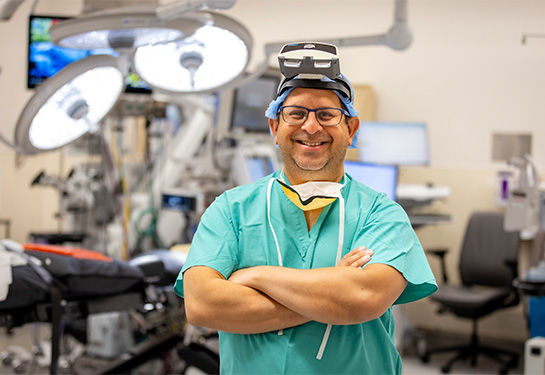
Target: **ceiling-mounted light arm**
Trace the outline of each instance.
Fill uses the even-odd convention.
[[[410,46],[412,39],[412,33],[408,25],[407,18],[407,0],[395,0],[394,17],[394,21],[392,26],[386,33],[374,35],[349,37],[324,40],[319,40],[322,42],[336,45],[338,47],[344,47],[368,45],[386,45],[395,50],[403,50]]]
[[[9,20],[19,6],[22,2],[24,0],[0,0],[0,21],[5,21]]]
[[[8,140],[5,136],[0,133],[0,141],[4,144],[10,148],[14,150],[19,154],[25,154],[25,151],[19,147],[14,143]]]
[[[545,38],[545,34],[541,33],[523,33],[522,39],[521,42],[524,46],[527,42],[527,39],[530,38]]]
[[[394,17],[394,22],[388,32],[382,34],[329,39],[324,40],[319,38],[321,42],[335,45],[338,47],[347,47],[367,45],[386,45],[395,50],[402,50],[408,48],[412,41],[412,33],[408,27],[407,16],[407,0],[395,0]],[[236,88],[251,82],[261,76],[269,67],[269,60],[271,55],[278,53],[284,45],[293,41],[286,42],[275,42],[266,44],[264,48],[265,52],[265,59],[257,68],[254,72],[225,86],[225,88]]]
[[[179,1],[174,1],[165,5],[157,7],[156,12],[157,17],[161,20],[173,20],[186,13],[201,10],[223,10],[230,9],[235,4],[236,0],[183,0]]]

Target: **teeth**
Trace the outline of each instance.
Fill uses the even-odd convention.
[[[303,144],[309,146],[318,146],[322,143],[320,142],[316,143],[312,143],[303,141],[300,142]]]

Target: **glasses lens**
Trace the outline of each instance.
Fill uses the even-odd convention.
[[[338,125],[341,121],[343,113],[342,109],[334,108],[322,108],[315,110],[308,110],[307,108],[296,106],[286,106],[281,108],[283,120],[287,123],[293,125],[301,125],[307,120],[309,111],[315,112],[316,118],[319,124],[323,126],[333,126]]]
[[[287,106],[282,109],[282,114],[284,119],[287,123],[296,125],[304,123],[307,117],[308,113],[307,109],[302,107],[291,106]]]
[[[323,108],[316,111],[316,116],[320,124],[326,126],[331,126],[339,124],[341,120],[342,116],[342,110],[335,108]]]

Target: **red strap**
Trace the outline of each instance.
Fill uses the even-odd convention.
[[[105,255],[95,251],[72,247],[62,246],[57,245],[43,244],[26,243],[22,245],[25,250],[30,250],[39,251],[57,254],[71,257],[79,259],[96,260],[96,261],[111,262],[113,261],[113,259]]]

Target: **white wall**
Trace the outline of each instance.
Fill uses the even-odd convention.
[[[436,203],[434,209],[453,214],[453,224],[422,229],[419,234],[424,246],[448,246],[454,250],[448,270],[455,274],[457,253],[469,214],[476,209],[501,209],[494,205],[494,179],[496,170],[504,166],[490,161],[492,132],[523,132],[533,134],[533,157],[542,173],[545,166],[545,150],[542,146],[545,136],[545,38],[530,38],[525,46],[521,42],[523,33],[545,33],[545,1],[529,0],[409,0],[409,22],[414,34],[414,42],[408,50],[398,52],[382,46],[340,48],[342,70],[354,84],[371,85],[376,93],[376,119],[384,121],[425,121],[429,126],[432,164],[431,168],[402,170],[402,182],[430,182],[450,185],[454,191],[448,201]],[[246,26],[254,37],[252,68],[263,59],[263,45],[268,42],[314,40],[382,33],[392,25],[394,0],[238,0],[237,4],[227,12]],[[0,145],[0,217],[14,218],[15,240],[23,241],[29,230],[47,230],[55,227],[55,220],[47,216],[55,197],[51,192],[28,190],[31,176],[43,166],[49,173],[60,172],[56,155],[31,157],[26,163],[17,163],[10,150]],[[30,9],[30,0],[26,0],[11,20],[0,24],[0,65],[3,71],[0,75],[0,133],[12,138],[14,125],[31,92],[25,88],[27,31],[27,19]],[[516,310],[491,321],[490,335],[525,336],[521,311]],[[80,8],[78,0],[39,0],[37,14],[71,15]],[[420,310],[412,316],[420,324],[435,328],[445,328],[444,320],[436,319],[432,307],[425,303],[411,305]],[[25,219],[38,212],[38,217],[33,216],[30,227]],[[32,205],[25,204],[27,195],[32,195]],[[432,266],[437,273],[439,267],[432,260]]]
[[[469,1],[409,0],[409,22],[414,34],[414,42],[409,49],[399,53],[383,46],[341,48],[341,70],[356,84],[372,84],[377,96],[377,119],[387,121],[426,121],[430,127],[432,165],[483,166],[490,163],[491,132],[529,132],[533,134],[534,158],[541,167],[545,166],[545,149],[540,146],[545,136],[545,110],[541,99],[545,97],[545,39],[529,39],[526,45],[521,44],[522,34],[545,32],[545,1]],[[302,1],[243,1],[238,2],[231,12],[253,32],[259,52],[263,43],[273,41],[315,39],[381,33],[391,26],[393,15],[393,1],[376,0]]]

